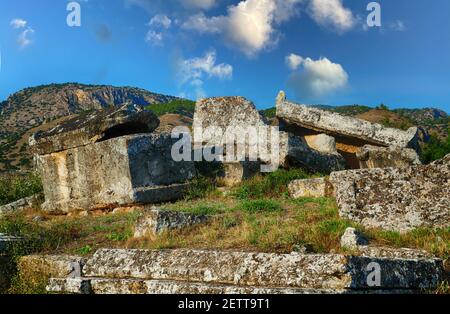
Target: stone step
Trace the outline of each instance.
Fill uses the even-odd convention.
[[[168,280],[150,280],[128,279],[88,278],[70,278],[64,279],[52,278],[47,288],[48,292],[57,293],[86,294],[384,294],[388,293],[403,294],[407,294],[421,292],[416,290],[359,290],[337,289],[310,289],[262,287],[199,283]]]
[[[267,287],[279,287],[297,289],[330,289],[334,290],[351,289],[435,289],[442,280],[443,272],[443,264],[441,260],[422,258],[383,258],[364,256],[348,256],[337,254],[288,254],[254,253],[222,251],[188,250],[137,250],[101,249],[95,253],[93,257],[86,262],[82,272],[83,277],[118,279],[164,280],[223,285]],[[372,280],[379,277],[379,282]]]

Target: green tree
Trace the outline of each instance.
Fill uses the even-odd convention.
[[[439,139],[435,134],[431,135],[430,140],[423,148],[422,152],[421,157],[422,162],[426,164],[442,158],[448,154],[450,154],[450,128],[448,128],[448,137],[444,140]]]

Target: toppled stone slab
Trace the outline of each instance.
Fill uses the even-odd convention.
[[[46,132],[38,132],[31,137],[29,143],[32,151],[36,154],[42,155],[59,152],[105,140],[122,135],[136,134],[141,133],[149,133],[156,129],[159,124],[159,120],[151,111],[145,110],[142,106],[134,105],[125,105],[119,108],[115,107],[107,110],[95,111],[86,115],[80,115]]]
[[[37,156],[37,164],[43,180],[45,203],[41,206],[45,211],[53,213],[66,213],[74,211],[81,211],[99,208],[105,208],[144,203],[158,203],[178,199],[183,196],[186,186],[186,182],[194,177],[196,172],[194,163],[189,161],[175,162],[171,155],[171,149],[176,140],[171,138],[170,134],[140,134],[119,137],[89,145],[75,148],[61,152]]]
[[[365,145],[356,155],[360,164],[360,168],[364,169],[367,168],[386,168],[391,167],[395,168],[408,167],[414,165],[419,165],[421,164],[419,156],[415,150],[407,148],[393,147],[392,146],[387,148],[368,145]]]
[[[46,291],[58,293],[87,294],[104,294],[108,295],[117,294],[207,294],[211,295],[226,294],[255,294],[259,295],[270,294],[364,294],[368,293],[387,294],[406,294],[417,293],[417,290],[357,290],[333,289],[298,289],[292,288],[260,287],[228,285],[162,280],[111,279],[98,279],[94,278],[72,279],[66,279],[52,278]]]
[[[289,193],[291,197],[295,199],[309,197],[326,197],[331,196],[332,192],[332,188],[326,178],[315,178],[311,179],[296,180],[291,182],[288,187]]]
[[[374,124],[363,120],[334,113],[308,106],[297,104],[287,101],[284,92],[280,92],[277,99],[277,117],[285,122],[332,135],[346,136],[352,138],[356,138],[376,145],[406,147],[416,148],[418,141],[418,129],[414,127],[406,131],[385,127],[379,124]]]
[[[38,194],[30,197],[24,198],[14,202],[6,205],[0,206],[0,215],[19,211],[28,209],[38,205],[39,204],[42,197],[42,195]]]
[[[208,217],[203,215],[195,215],[186,213],[164,210],[153,208],[153,209],[145,211],[139,218],[136,224],[135,229],[134,237],[143,237],[150,234],[159,234],[167,230],[181,229],[195,225],[205,223],[208,219]]]
[[[370,169],[335,172],[331,174],[330,181],[333,185],[338,206],[341,217],[355,221],[367,227],[406,232],[419,227],[440,228],[450,227],[450,161],[448,156],[444,160],[428,165],[422,165],[403,168]]]
[[[347,228],[344,234],[341,238],[341,247],[349,249],[358,249],[359,246],[366,246],[368,245],[368,241],[364,236],[364,235],[359,232],[354,228]]]
[[[193,283],[264,287],[275,287],[304,289],[432,289],[438,286],[442,278],[443,272],[443,264],[441,260],[435,259],[390,259],[374,257],[356,256],[347,256],[336,254],[280,254],[208,251],[194,250],[165,250],[161,251],[139,250],[112,250],[104,249],[96,252],[83,269],[83,276],[89,278],[115,279],[164,280],[186,281]],[[367,278],[372,271],[371,267],[375,262],[382,274],[380,283],[377,287],[369,286]]]

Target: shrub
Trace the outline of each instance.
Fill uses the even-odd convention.
[[[187,115],[191,115],[194,113],[195,109],[195,102],[190,100],[186,100],[178,99],[179,100],[174,100],[168,103],[156,104],[151,105],[146,107],[148,109],[154,112],[157,116],[161,116],[165,114],[172,113]]]
[[[185,199],[187,200],[191,200],[204,197],[215,190],[215,185],[213,179],[204,177],[205,176],[198,176],[191,181],[187,189]]]
[[[448,135],[445,140],[441,140],[435,135],[431,135],[429,143],[426,143],[422,150],[421,157],[421,161],[426,164],[442,158],[449,154],[450,154],[450,127],[448,130]]]
[[[244,182],[235,190],[233,194],[236,198],[244,200],[249,199],[259,199],[267,197],[279,197],[287,193],[287,187],[290,182],[297,179],[304,179],[310,176],[304,171],[300,169],[292,169],[290,170],[280,170],[266,175],[253,178]]]
[[[18,200],[27,197],[37,194],[43,191],[42,183],[39,176],[34,173],[28,173],[26,174],[15,174],[5,175],[0,177],[0,205],[7,204]]]
[[[250,213],[265,212],[274,212],[281,211],[282,209],[281,205],[277,202],[273,200],[261,199],[257,200],[250,200],[241,202],[239,206],[241,209],[245,211]]]

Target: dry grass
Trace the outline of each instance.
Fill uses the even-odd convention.
[[[297,246],[306,245],[315,252],[322,253],[336,252],[349,253],[340,248],[340,238],[347,227],[352,226],[366,234],[373,245],[422,249],[446,260],[450,255],[450,228],[437,230],[427,229],[420,229],[404,234],[379,230],[367,230],[356,224],[340,218],[335,200],[327,198],[308,198],[293,200],[286,196],[286,182],[292,178],[306,176],[299,172],[292,173],[282,172],[265,177],[258,177],[246,182],[234,189],[222,192],[208,185],[208,181],[199,180],[190,197],[185,200],[163,205],[167,209],[213,216],[207,224],[138,239],[133,238],[134,227],[140,212],[89,216],[85,217],[53,217],[34,211],[20,215],[0,217],[0,232],[25,237],[26,243],[13,251],[14,257],[32,253],[90,255],[100,248],[126,248],[167,249],[184,248],[234,250],[289,253]],[[443,284],[435,293],[449,293],[448,284]],[[45,221],[39,222],[32,221],[36,215],[42,216]],[[193,195],[203,195],[194,199]]]

